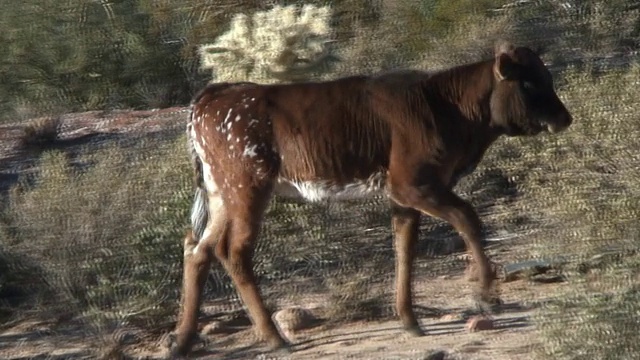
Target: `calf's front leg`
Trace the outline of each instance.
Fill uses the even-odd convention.
[[[450,223],[463,238],[467,248],[476,263],[479,283],[477,298],[480,306],[485,309],[501,303],[493,287],[496,276],[491,267],[489,260],[482,247],[481,240],[481,222],[474,208],[467,202],[442,185],[436,182],[427,184],[417,185],[397,184],[392,187],[392,199],[403,206],[413,208],[427,215],[441,219]]]
[[[412,285],[411,287],[413,262],[415,255],[415,250],[418,234],[420,216],[420,212],[412,208],[406,208],[392,202],[391,206],[392,220],[392,226],[394,234],[394,243],[396,258],[396,309],[405,329],[411,334],[415,336],[422,336],[424,334],[420,327],[413,311],[412,302]]]

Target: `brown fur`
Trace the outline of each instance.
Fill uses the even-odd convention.
[[[312,82],[283,85],[262,85],[250,83],[209,85],[194,100],[192,119],[188,127],[196,158],[195,167],[209,166],[209,171],[195,170],[201,177],[213,179],[205,183],[208,204],[205,234],[200,238],[188,236],[185,242],[184,286],[181,317],[174,354],[188,353],[195,332],[204,279],[214,256],[221,262],[231,277],[259,334],[274,348],[286,346],[264,305],[252,271],[252,256],[264,212],[269,200],[282,181],[319,181],[336,187],[362,180],[370,184],[382,183],[391,203],[396,254],[396,308],[406,329],[417,335],[423,334],[412,310],[411,291],[411,272],[420,216],[424,214],[447,221],[461,234],[478,268],[479,298],[486,303],[499,302],[492,290],[494,275],[481,245],[481,222],[472,206],[451,191],[457,181],[475,168],[490,145],[501,135],[534,135],[547,128],[556,132],[567,128],[572,122],[571,116],[554,92],[551,76],[538,56],[529,49],[505,44],[497,48],[494,58],[432,74],[416,71],[383,74],[378,76],[354,76],[326,82]]]

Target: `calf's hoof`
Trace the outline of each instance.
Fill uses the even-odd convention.
[[[291,344],[285,340],[281,338],[276,338],[269,341],[268,342],[268,348],[271,353],[275,355],[284,356],[291,354],[292,350],[291,348]]]
[[[204,345],[205,341],[196,333],[190,333],[186,334],[182,333],[175,334],[170,334],[168,348],[169,346],[168,359],[181,359],[185,358],[196,344]]]
[[[425,332],[422,330],[418,324],[414,324],[416,325],[406,326],[405,327],[406,332],[413,337],[420,337],[425,336]]]
[[[475,299],[475,303],[477,308],[480,313],[490,314],[494,314],[500,312],[500,308],[503,304],[503,302],[498,295],[479,294],[481,295],[476,295]]]

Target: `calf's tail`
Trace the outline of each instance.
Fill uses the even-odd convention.
[[[191,221],[192,233],[193,238],[197,243],[201,239],[207,224],[209,215],[208,212],[208,197],[204,182],[203,169],[202,162],[195,149],[193,134],[191,130],[193,125],[192,123],[193,117],[193,106],[190,111],[190,119],[187,125],[187,141],[194,174],[194,183],[195,193],[190,217]]]

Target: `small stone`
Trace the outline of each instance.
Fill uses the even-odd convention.
[[[447,355],[447,351],[437,350],[429,353],[422,358],[424,360],[444,360]]]
[[[273,319],[284,332],[293,332],[311,327],[316,318],[308,310],[298,307],[291,307],[293,308],[288,308],[278,311],[273,315]]]
[[[202,328],[201,333],[203,335],[207,335],[216,334],[224,332],[225,328],[224,324],[220,321],[212,321],[206,325]]]
[[[465,277],[468,282],[475,282],[479,281],[478,267],[476,263],[474,262],[470,262],[467,266],[465,270]],[[491,272],[492,270],[493,274],[497,274],[497,270],[498,266],[494,263],[490,261]]]
[[[462,314],[458,313],[451,313],[443,315],[440,319],[440,321],[451,322],[456,321],[460,321],[464,320],[464,318]]]
[[[530,260],[516,263],[508,264],[504,266],[504,282],[508,282],[526,278],[530,278],[533,276],[545,273],[552,268],[552,264],[550,262],[541,260]]]
[[[140,340],[139,336],[129,331],[123,330],[118,330],[113,334],[113,338],[116,343],[120,345],[131,345],[139,342]]]
[[[480,316],[473,316],[467,321],[466,328],[469,332],[484,331],[493,329],[493,322],[491,319]]]
[[[533,282],[545,284],[554,283],[558,283],[566,281],[564,280],[566,279],[562,276],[557,274],[539,274],[531,277],[530,280]]]

